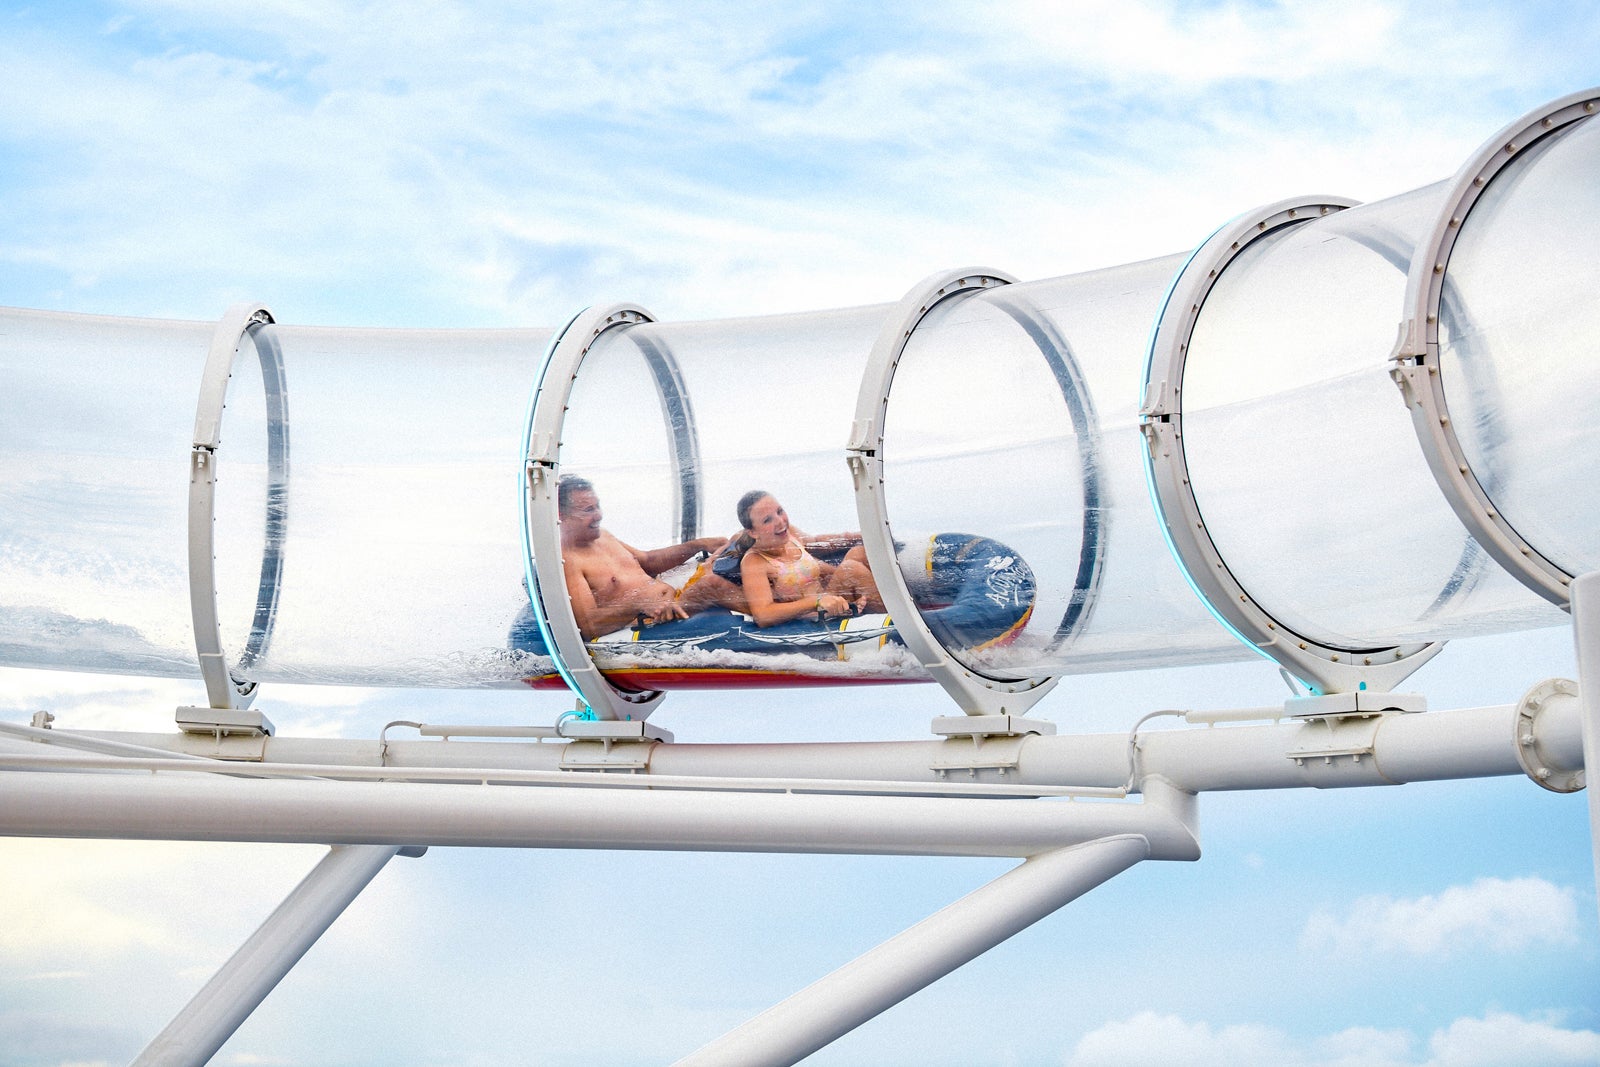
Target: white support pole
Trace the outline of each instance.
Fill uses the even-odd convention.
[[[1147,857],[1150,844],[1141,836],[1124,834],[1038,855],[910,928],[677,1063],[677,1067],[770,1067],[795,1063]]]
[[[1571,586],[1571,610],[1574,622],[1574,633],[1580,690],[1584,766],[1590,818],[1591,840],[1596,878],[1596,885],[1600,887],[1600,782],[1596,779],[1600,771],[1600,572],[1592,572],[1576,579]]]
[[[1149,841],[1153,859],[1194,860],[1200,855],[1187,808],[1158,800],[1076,803],[1063,800],[1015,800],[595,789],[566,787],[524,788],[453,784],[246,779],[176,771],[151,774],[11,772],[0,774],[0,835],[414,846],[525,847],[903,855],[1028,856],[1119,834],[1137,834]]]
[[[1196,729],[1152,729],[1139,733],[1140,770],[1163,776],[1186,791],[1351,787],[1524,774],[1517,752],[1517,705],[1388,714],[1372,721],[1371,757],[1300,760],[1289,756],[1326,732],[1326,723],[1290,721]],[[727,777],[923,782],[1002,781],[1015,785],[1105,788],[1123,786],[1130,773],[1128,731],[1114,733],[1032,736],[989,744],[1014,747],[1017,763],[1000,780],[990,770],[971,780],[961,771],[942,779],[932,768],[972,749],[970,742],[928,741],[767,744],[661,744],[650,747],[648,766],[637,770],[638,776]],[[327,768],[306,773],[337,778],[339,766],[389,767],[401,770],[452,767],[558,771],[578,749],[569,744],[394,740],[388,741],[278,736],[257,742],[261,763],[315,764]],[[1540,714],[1541,750],[1560,767],[1577,768],[1583,756],[1577,700],[1550,700]],[[216,743],[193,734],[99,733],[86,736],[134,742],[147,748],[214,754]],[[0,723],[0,734],[68,736],[67,730],[37,731]],[[1269,719],[1272,709],[1261,709],[1260,720]],[[579,742],[597,751],[601,742]]]
[[[397,847],[384,845],[334,846],[256,931],[134,1061],[132,1067],[198,1067],[208,1062],[241,1024],[397,852]]]

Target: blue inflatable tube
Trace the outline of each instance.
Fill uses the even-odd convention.
[[[922,680],[905,672],[906,652],[889,616],[876,614],[828,618],[805,617],[762,628],[751,617],[715,608],[685,619],[630,627],[588,642],[591,656],[612,683],[630,689],[757,687],[768,684],[858,684],[862,682]],[[922,553],[921,574],[907,572],[908,585],[929,629],[946,648],[971,651],[1003,645],[1016,637],[1028,623],[1037,591],[1033,571],[1018,554],[991,538],[946,532],[930,537]],[[549,657],[530,606],[524,608],[511,627],[507,644],[514,651],[537,657]],[[526,683],[541,688],[562,684],[554,668],[525,678]],[[838,663],[838,671],[816,675],[815,660]],[[803,674],[791,666],[801,656],[809,667]]]

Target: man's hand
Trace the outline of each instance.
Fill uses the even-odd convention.
[[[688,612],[674,599],[670,599],[657,606],[648,616],[648,621],[652,623],[659,623],[679,619],[685,619],[689,617]]]

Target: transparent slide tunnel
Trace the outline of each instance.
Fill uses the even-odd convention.
[[[1062,674],[1269,656],[1316,691],[1393,687],[1446,639],[1561,622],[1566,582],[1600,566],[1600,129],[1592,92],[1561,99],[1502,130],[1452,180],[1366,206],[1326,196],[1287,201],[1240,216],[1195,252],[1036,282],[977,267],[932,276],[895,304],[711,322],[659,322],[639,305],[597,306],[554,330],[312,329],[249,307],[219,324],[0,311],[0,662],[17,666],[192,677],[198,661],[239,700],[258,682],[465,687],[571,684],[601,717],[645,716],[660,689],[940,679],[968,712],[1021,712]]]

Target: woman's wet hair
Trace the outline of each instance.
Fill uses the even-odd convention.
[[[758,489],[747,492],[739,500],[736,507],[736,516],[742,527],[747,530],[752,529],[752,522],[751,513],[755,504],[764,498],[771,496],[770,492]]]

